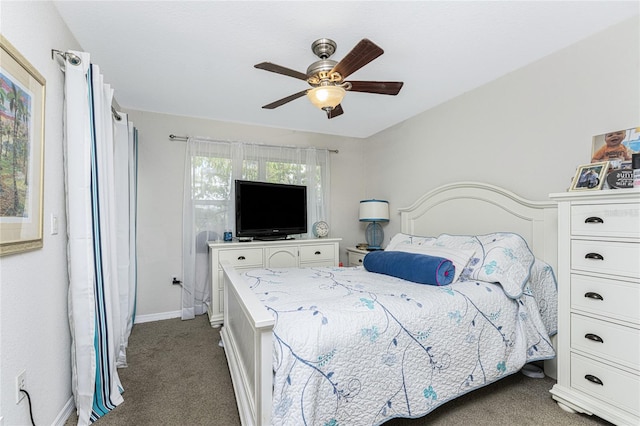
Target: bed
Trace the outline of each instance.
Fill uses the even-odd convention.
[[[396,417],[420,417],[447,401],[519,371],[528,362],[553,358],[554,318],[540,315],[555,308],[544,289],[530,285],[534,275],[548,286],[557,257],[557,217],[555,203],[530,201],[495,186],[470,181],[442,186],[429,192],[408,207],[399,209],[402,230],[391,242],[399,246],[415,244],[414,236],[429,236],[417,245],[463,248],[474,253],[505,241],[527,247],[533,265],[520,287],[479,280],[477,275],[451,285],[441,286],[420,285],[392,276],[367,272],[362,267],[348,268],[261,269],[239,272],[224,263],[224,325],[221,332],[242,425],[292,424],[349,425],[377,425]],[[516,268],[508,273],[522,278],[522,271]],[[304,280],[311,280],[310,288],[299,285]],[[425,312],[436,316],[425,319],[418,316]],[[469,268],[473,274],[485,268]],[[457,306],[441,301],[456,300]]]

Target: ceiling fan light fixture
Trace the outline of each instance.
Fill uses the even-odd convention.
[[[403,82],[388,81],[347,81],[346,78],[384,53],[382,49],[370,40],[363,39],[344,57],[339,62],[329,59],[336,50],[336,43],[329,39],[318,39],[312,45],[312,52],[321,59],[308,66],[306,74],[301,72],[269,62],[262,62],[253,66],[256,68],[306,81],[311,89],[302,90],[298,92],[262,106],[263,109],[274,109],[306,95],[314,106],[326,112],[327,118],[331,119],[342,115],[344,111],[341,103],[347,91],[391,95],[397,95],[403,85]]]
[[[321,86],[310,89],[307,93],[307,95],[312,104],[318,108],[324,110],[331,110],[341,103],[346,93],[345,89],[340,86],[328,85],[326,86]]]

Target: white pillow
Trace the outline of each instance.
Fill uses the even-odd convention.
[[[397,250],[401,247],[430,245],[437,240],[435,237],[431,237],[417,236],[401,233],[397,233],[390,241],[385,250],[390,251]]]
[[[443,258],[451,261],[455,267],[455,273],[452,283],[457,282],[462,272],[476,253],[473,250],[451,249],[439,247],[419,245],[400,245],[394,250],[385,250],[388,251],[400,251],[421,254]]]

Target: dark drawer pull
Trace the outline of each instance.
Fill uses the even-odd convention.
[[[238,257],[237,260],[246,260],[245,256],[242,256],[242,255]]]
[[[604,257],[601,255],[597,253],[588,253],[585,255],[585,259],[602,260],[604,260]]]
[[[321,252],[319,251],[317,251],[313,254],[317,255],[321,255]]]
[[[587,217],[589,218],[585,219],[585,223],[591,223],[593,224],[604,223],[603,219],[599,217]]]
[[[603,386],[603,382],[597,377],[593,375],[587,374],[586,376],[585,374],[585,379],[593,383],[598,384]]]
[[[600,294],[593,292],[588,292],[586,293],[585,293],[584,297],[587,298],[598,300],[603,300],[603,298]]]
[[[602,338],[599,336],[591,333],[587,333],[584,337],[587,339],[595,342],[604,343]]]

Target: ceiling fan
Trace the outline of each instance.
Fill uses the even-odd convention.
[[[345,81],[347,77],[384,53],[380,47],[368,39],[362,39],[341,61],[337,62],[328,58],[335,52],[337,44],[333,40],[322,38],[313,42],[311,48],[314,54],[321,59],[308,66],[306,74],[269,62],[263,62],[255,65],[256,68],[296,78],[307,82],[313,88],[304,90],[263,106],[264,109],[274,109],[294,100],[306,95],[314,105],[325,111],[329,120],[344,113],[341,103],[347,91],[392,95],[397,95],[402,87],[404,82],[358,81]]]

